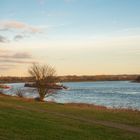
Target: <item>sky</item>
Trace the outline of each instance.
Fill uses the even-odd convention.
[[[120,74],[140,74],[140,0],[0,0],[0,73],[1,76],[28,76],[28,69],[32,63],[48,64],[54,66],[57,72],[57,75],[87,75]]]

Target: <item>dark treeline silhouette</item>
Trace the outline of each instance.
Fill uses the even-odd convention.
[[[20,82],[28,82],[32,81],[32,78],[30,77],[19,77],[5,76],[1,76],[0,79],[0,83],[7,83]]]
[[[67,76],[57,76],[56,78],[57,82],[73,82],[88,81],[128,81],[126,80],[133,81],[140,81],[140,75],[102,75],[86,76],[87,75],[83,76],[69,75]],[[32,77],[12,77],[8,76],[6,77],[1,76],[0,79],[0,83],[5,83],[20,82],[31,82],[33,81]]]
[[[140,76],[138,75],[102,75],[88,76],[79,76],[73,75],[75,76],[59,76],[60,81],[65,82],[74,82],[78,81],[76,82],[81,81],[125,81],[129,80],[127,81],[132,81],[136,79],[136,78]]]
[[[139,76],[133,81],[136,82],[140,83],[140,76]]]

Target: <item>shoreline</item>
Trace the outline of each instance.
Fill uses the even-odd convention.
[[[4,96],[17,99],[17,100],[21,100],[27,102],[35,102],[49,104],[55,104],[62,105],[70,107],[74,107],[82,109],[89,109],[104,110],[110,111],[121,112],[136,112],[140,113],[140,110],[136,109],[128,108],[113,108],[100,105],[93,104],[83,103],[71,103],[73,102],[69,103],[60,103],[52,101],[45,101],[41,102],[36,100],[37,99],[32,98],[28,98],[15,96],[8,95],[1,93],[0,92],[0,97],[3,96]]]

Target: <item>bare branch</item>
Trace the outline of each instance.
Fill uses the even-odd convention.
[[[30,75],[34,78],[34,81],[36,85],[36,87],[40,96],[40,98],[41,102],[47,93],[48,95],[48,93],[50,86],[53,86],[51,85],[55,83],[55,80],[56,72],[54,68],[55,67],[53,67],[49,65],[42,65],[36,64],[34,63],[30,68],[28,71]]]

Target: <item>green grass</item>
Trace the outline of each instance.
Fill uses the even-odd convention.
[[[140,133],[136,132],[129,131],[123,127],[122,129],[105,125],[95,123],[96,121],[101,122],[105,122],[117,124],[125,124],[125,125],[133,128],[140,127],[140,111],[120,110],[107,109],[100,107],[84,105],[68,104],[44,103],[19,98],[0,95],[0,140],[140,140]]]

